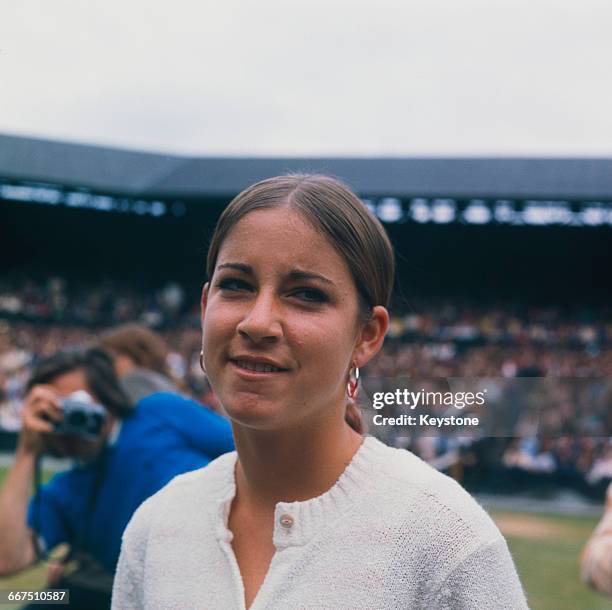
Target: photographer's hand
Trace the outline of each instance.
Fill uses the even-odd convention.
[[[53,432],[53,422],[61,421],[63,416],[58,396],[51,387],[43,385],[37,385],[30,391],[25,400],[22,411],[22,427],[19,442],[19,448],[25,452],[37,455],[43,450],[45,436]]]
[[[0,576],[11,574],[26,567],[35,561],[36,555],[31,531],[27,525],[27,510],[33,482],[35,462],[44,445],[45,436],[53,431],[53,421],[61,421],[62,415],[57,394],[50,387],[40,385],[33,388],[26,398],[22,412],[22,427],[14,460],[0,493]]]

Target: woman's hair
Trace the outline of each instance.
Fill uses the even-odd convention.
[[[139,367],[154,371],[167,377],[171,377],[167,361],[168,349],[164,341],[157,333],[146,327],[133,323],[129,323],[107,331],[100,336],[98,343],[112,354],[117,354],[127,356]]]
[[[267,179],[253,185],[236,196],[221,215],[210,243],[207,260],[207,275],[212,278],[221,246],[232,229],[244,216],[255,210],[286,207],[296,211],[318,231],[322,232],[346,262],[356,287],[359,299],[361,321],[366,322],[371,316],[373,307],[379,305],[389,307],[394,282],[395,262],[392,245],[382,225],[375,216],[345,184],[336,178],[317,174],[292,174]],[[349,401],[345,417],[348,424],[359,433],[363,433],[363,424],[357,405]]]
[[[40,360],[36,365],[26,387],[28,392],[34,385],[51,383],[58,377],[66,373],[76,370],[83,370],[89,388],[98,400],[116,417],[123,418],[131,414],[133,410],[133,405],[124,390],[115,372],[113,361],[109,354],[102,349],[95,347],[87,349],[74,348],[62,350]]]

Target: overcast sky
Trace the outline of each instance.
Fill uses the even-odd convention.
[[[184,154],[299,155],[612,155],[612,2],[608,0],[177,0],[166,2],[132,0],[4,0],[0,6],[0,132]]]

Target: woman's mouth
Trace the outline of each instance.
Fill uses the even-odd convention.
[[[231,360],[230,362],[233,364],[236,370],[249,376],[280,373],[287,372],[287,369],[281,368],[267,363],[242,360]]]

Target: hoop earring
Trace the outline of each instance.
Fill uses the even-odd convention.
[[[347,394],[350,399],[354,400],[357,394],[359,383],[359,367],[353,366],[349,371],[349,380],[347,384]]]
[[[203,350],[201,350],[199,358],[200,367],[202,371],[206,376],[207,373],[204,365],[203,356],[204,358],[204,354]]]

